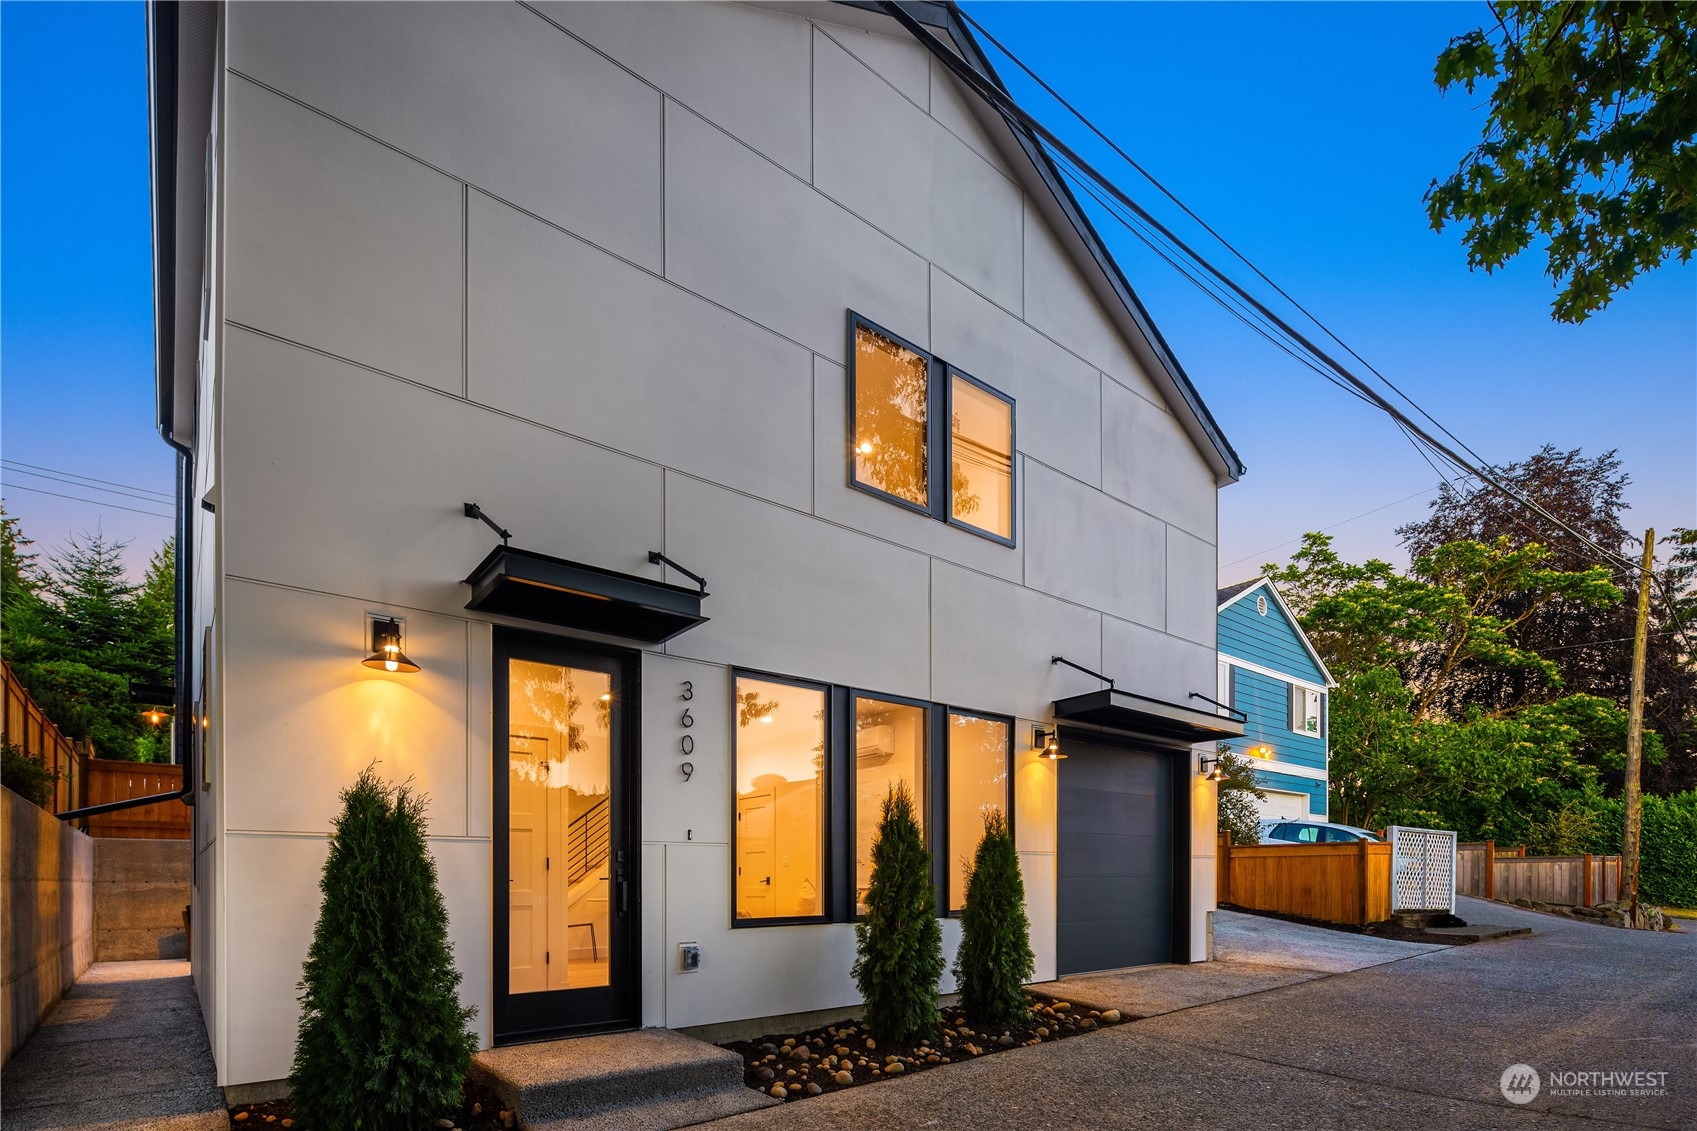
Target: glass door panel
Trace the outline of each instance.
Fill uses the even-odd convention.
[[[508,664],[508,805],[509,881],[508,992],[513,995],[608,986],[611,982],[612,830],[612,678],[609,672],[516,658]]]

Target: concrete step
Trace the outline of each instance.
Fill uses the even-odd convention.
[[[557,1131],[590,1126],[635,1131],[665,1131],[781,1102],[747,1088],[743,1080],[743,1062],[737,1054],[666,1029],[646,1029],[497,1048],[475,1055],[472,1075],[501,1098],[503,1105],[517,1113],[520,1126],[535,1131]]]

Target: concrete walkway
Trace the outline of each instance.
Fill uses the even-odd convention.
[[[6,1131],[121,1128],[125,1131],[213,1131],[230,1126],[186,961],[137,961],[94,963],[5,1067],[0,1113]]]
[[[1271,1128],[1508,1128],[1697,1127],[1697,934],[1628,932],[1463,898],[1457,911],[1465,920],[1532,926],[1535,933],[1462,947],[1430,947],[1328,932],[1265,919],[1217,918],[1216,963],[1092,977],[1092,998],[1155,1016],[1090,1034],[820,1097],[708,1125],[723,1131],[787,1127],[854,1129],[996,1126],[1019,1129],[1238,1127]],[[1666,1095],[1576,1095],[1548,1086],[1526,1106],[1510,1104],[1499,1090],[1503,1072],[1518,1063],[1539,1072],[1665,1071]],[[1084,978],[1054,984],[1083,998]]]

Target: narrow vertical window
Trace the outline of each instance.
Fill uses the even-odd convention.
[[[925,760],[926,709],[920,706],[868,698],[855,699],[855,806],[856,908],[864,912],[864,897],[871,880],[873,846],[885,797],[899,783],[904,783],[912,796],[916,818],[924,830],[926,805],[924,772]]]
[[[985,817],[998,810],[1008,817],[1010,724],[1006,721],[951,712],[949,716],[947,757],[948,825],[948,907],[951,912],[962,910],[973,858],[983,833]]]
[[[960,373],[951,371],[950,392],[951,519],[1003,540],[1013,540],[1013,402]]]
[[[735,913],[738,921],[819,917],[824,914],[824,875],[826,696],[821,688],[738,676],[735,682],[736,744]]]
[[[930,456],[928,431],[930,415],[930,360],[926,355],[858,321],[854,325],[853,399],[853,465],[855,482],[923,510],[930,505]]]

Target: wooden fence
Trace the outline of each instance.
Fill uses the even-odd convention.
[[[86,791],[84,804],[88,806],[182,790],[183,767],[175,764],[156,764],[103,759],[89,759],[86,764]],[[181,800],[172,800],[84,818],[90,836],[150,839],[190,839],[190,810]]]
[[[1364,840],[1346,844],[1297,844],[1234,846],[1222,834],[1217,854],[1217,902],[1258,911],[1271,911],[1325,921],[1361,925],[1390,918],[1391,846]]]
[[[3,672],[0,688],[3,692],[3,739],[28,755],[41,757],[48,769],[57,771],[58,777],[53,808],[56,813],[76,807],[83,795],[85,750],[61,733],[29,696],[8,662],[0,661]]]
[[[1558,857],[1528,857],[1523,847],[1498,849],[1492,841],[1460,844],[1457,849],[1457,890],[1461,894],[1505,901],[1524,899],[1559,905],[1592,906],[1619,898],[1621,879],[1621,856],[1586,855]]]

